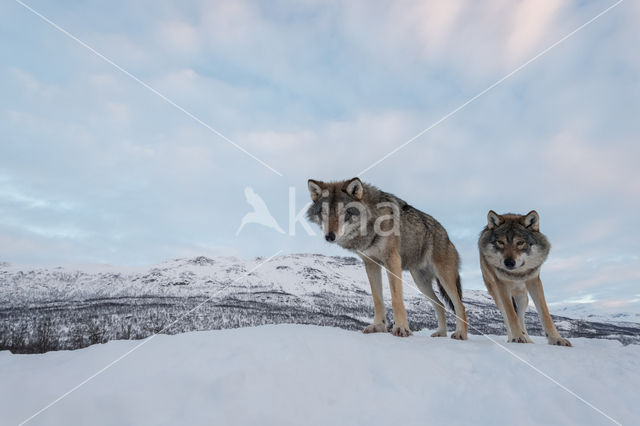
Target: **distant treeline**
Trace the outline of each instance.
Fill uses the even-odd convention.
[[[372,316],[371,297],[365,294],[347,298],[328,293],[321,293],[304,298],[278,291],[264,292],[238,293],[221,299],[161,297],[95,299],[76,302],[52,302],[39,306],[0,308],[0,350],[9,350],[14,353],[42,353],[54,350],[73,350],[112,340],[142,339],[157,333],[173,334],[191,331],[221,329],[285,323],[309,324],[338,327],[350,330],[361,330]],[[559,318],[562,322],[561,332],[569,337],[594,337],[616,339],[624,343],[640,343],[640,328],[628,327]],[[502,319],[495,306],[469,303],[468,316],[472,334],[505,334]],[[437,322],[430,304],[425,298],[410,298],[407,305],[411,328],[416,331],[423,328],[436,329]],[[529,312],[525,315],[530,335],[542,335],[542,330],[535,313]],[[449,313],[448,318],[450,330],[454,328],[454,317]],[[392,324],[392,313],[388,310],[388,325]]]

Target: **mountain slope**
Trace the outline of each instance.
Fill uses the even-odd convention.
[[[15,352],[43,352],[56,349],[72,349],[116,339],[139,339],[161,331],[170,334],[189,331],[230,328],[268,324],[293,323],[335,326],[351,330],[360,330],[372,319],[373,311],[370,289],[360,260],[349,257],[330,257],[319,255],[285,255],[259,266],[266,259],[242,260],[231,258],[210,259],[205,257],[171,260],[149,268],[119,268],[108,266],[96,266],[77,268],[32,268],[6,264],[0,265],[0,349],[9,349]],[[606,337],[628,343],[640,343],[640,325],[632,322],[615,324],[556,317],[556,323],[561,333],[569,337]],[[464,290],[464,296],[471,333],[504,334],[503,320],[487,292]],[[430,302],[412,286],[412,279],[406,274],[405,300],[412,329],[436,328],[436,320]],[[535,310],[530,309],[526,316],[530,335],[541,335],[542,331]],[[449,312],[450,330],[454,325],[454,316]],[[391,301],[387,292],[385,299]],[[392,318],[389,310],[389,324]]]

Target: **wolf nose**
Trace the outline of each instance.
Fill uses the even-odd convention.
[[[504,262],[505,266],[510,269],[514,268],[516,264],[515,260],[511,258],[508,258],[504,260]]]
[[[331,242],[335,241],[335,234],[333,232],[329,232],[325,237],[326,241]]]

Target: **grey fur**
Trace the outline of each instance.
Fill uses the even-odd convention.
[[[551,248],[551,245],[545,235],[517,221],[509,220],[492,229],[487,226],[482,230],[479,238],[478,245],[481,254],[487,262],[497,269],[497,273],[506,279],[517,281],[523,281],[537,275],[542,265],[547,258]],[[509,270],[504,267],[503,260],[500,248],[495,244],[503,236],[509,243],[513,242],[515,238],[520,238],[526,241],[527,245],[522,254],[526,258],[525,268],[514,270]],[[511,214],[505,214],[504,217],[515,216]]]
[[[312,203],[307,212],[309,221],[323,227],[323,208],[328,210],[328,216],[341,216],[342,220],[358,222],[348,234],[336,241],[341,247],[358,253],[363,252],[372,258],[382,261],[377,254],[376,246],[384,247],[384,240],[390,236],[382,236],[375,232],[374,223],[385,215],[392,215],[394,209],[384,204],[390,203],[396,207],[400,217],[399,232],[399,250],[402,261],[402,269],[415,271],[432,283],[436,275],[433,269],[433,254],[454,258],[457,272],[460,262],[458,253],[443,226],[433,217],[417,209],[395,195],[385,192],[370,184],[362,183],[364,189],[361,201],[357,200],[346,191],[349,180],[342,182],[322,183],[324,190],[322,196]],[[339,206],[360,204],[360,214],[350,219],[346,209]],[[442,297],[453,310],[453,304],[446,292],[438,283]],[[458,274],[456,286],[458,294],[462,299],[462,290]],[[364,220],[363,232],[358,232]]]
[[[361,251],[365,252],[377,243],[379,239],[388,237],[376,235],[374,228],[375,221],[382,216],[393,214],[392,209],[387,207],[377,208],[381,203],[392,203],[398,207],[400,218],[400,254],[402,258],[402,266],[404,270],[415,269],[422,269],[430,263],[430,257],[434,250],[443,248],[454,250],[459,263],[459,257],[444,228],[435,218],[417,209],[395,195],[383,191],[372,185],[363,183],[364,192],[361,202],[362,206],[361,220],[366,220],[366,231],[363,235],[355,232],[337,243],[344,248],[356,252]],[[324,202],[328,204],[330,214],[346,214],[342,212],[336,212],[340,202],[344,205],[357,202],[339,186],[334,186],[326,191],[327,193],[312,204],[307,211],[309,221],[322,227],[322,219],[321,214]]]
[[[483,279],[488,290],[502,314],[507,332],[509,342],[526,343],[533,343],[526,330],[525,314],[528,304],[528,294],[533,299],[539,317],[550,345],[571,346],[570,342],[559,334],[550,315],[540,277],[540,270],[549,253],[551,246],[548,240],[539,230],[539,215],[534,209],[525,215],[509,214],[499,215],[492,210],[487,213],[487,226],[482,230],[478,242],[480,254],[480,263]]]

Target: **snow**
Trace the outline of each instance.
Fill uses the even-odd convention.
[[[232,292],[237,288],[268,287],[296,295],[305,295],[311,290],[320,291],[329,286],[333,292],[348,294],[357,289],[369,288],[361,263],[358,259],[316,255],[296,254],[279,256],[266,263],[266,257],[244,260],[233,257],[217,257],[213,259],[202,256],[190,259],[177,259],[165,261],[151,267],[118,267],[107,265],[83,265],[48,268],[9,264],[0,265],[0,301],[14,306],[22,304],[55,300],[85,300],[91,298],[156,296],[184,296],[203,295],[223,289],[227,293]],[[331,279],[339,268],[341,281],[338,286]]]
[[[592,301],[584,303],[571,302],[567,303],[558,302],[549,304],[550,310],[555,314],[564,316],[569,318],[580,319],[590,321],[597,321],[615,324],[640,323],[640,298],[631,300],[625,301],[623,306],[616,304],[609,306],[604,302]]]
[[[327,256],[315,254],[289,254],[275,257],[272,261],[264,263],[267,258],[260,257],[247,260],[231,257],[208,258],[203,256],[189,259],[175,259],[165,261],[150,267],[125,267],[106,265],[81,265],[44,268],[31,265],[0,264],[0,303],[13,306],[62,300],[67,301],[114,297],[183,296],[200,296],[214,293],[222,295],[232,293],[238,288],[279,290],[297,296],[306,296],[311,292],[315,293],[327,290],[340,295],[348,295],[360,291],[370,292],[370,288],[361,260],[352,257]],[[484,291],[465,290],[465,296],[483,301],[490,296]],[[414,283],[408,271],[403,272],[405,282]],[[383,292],[389,297],[388,286],[383,286]]]
[[[467,341],[428,337],[431,331],[424,330],[405,340],[386,334],[366,335],[334,328],[298,325],[271,326],[156,336],[109,369],[30,421],[34,425],[210,424],[231,425],[350,425],[485,424],[489,425],[566,424],[597,425],[613,422],[528,366],[485,337],[473,336]],[[496,341],[622,424],[637,424],[640,414],[637,398],[640,384],[640,347],[607,340],[572,338],[573,348],[556,347],[545,344],[545,339],[533,337],[537,344],[505,344],[505,336],[492,336]],[[19,423],[121,355],[138,345],[142,341],[114,341],[79,350],[52,352],[40,355],[16,355],[0,351],[0,394],[3,424]]]

